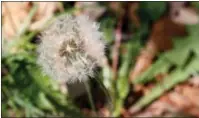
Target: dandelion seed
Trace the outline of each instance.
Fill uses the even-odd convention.
[[[102,33],[98,31],[99,27],[96,23],[90,20],[85,16],[79,16],[75,17],[70,15],[66,15],[58,18],[47,30],[42,33],[41,39],[42,41],[38,48],[38,54],[39,52],[38,60],[38,64],[42,65],[43,71],[47,74],[53,78],[58,79],[63,79],[67,82],[84,81],[89,77],[94,77],[94,69],[101,64],[104,56],[104,52],[105,44],[102,39]]]

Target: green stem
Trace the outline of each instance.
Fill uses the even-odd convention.
[[[18,36],[19,36],[23,35],[28,28],[28,27],[30,24],[32,19],[36,12],[38,8],[38,6],[36,5],[34,5],[26,19],[24,21],[24,23],[23,23],[18,31]]]
[[[109,105],[111,110],[113,110],[113,104],[112,106],[113,101],[111,96],[106,88],[100,80],[99,81],[97,77],[95,80],[99,83],[100,87],[103,91],[104,92],[106,97],[107,97]]]
[[[83,82],[85,86],[88,96],[89,100],[92,110],[93,112],[94,110],[94,115],[97,116],[97,114],[93,100],[92,95],[90,90],[90,86],[89,86],[88,82]]]

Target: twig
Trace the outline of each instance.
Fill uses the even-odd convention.
[[[148,68],[151,64],[153,59],[158,52],[155,42],[152,40],[150,40],[147,44],[145,49],[143,50],[138,58],[134,68],[131,72],[130,75],[130,81],[134,80],[135,78]]]
[[[119,55],[119,48],[121,44],[122,35],[121,31],[122,27],[122,21],[121,19],[118,23],[118,26],[116,30],[116,37],[114,46],[113,51],[113,61],[112,65],[113,71],[113,79],[116,79],[117,77],[117,70]]]

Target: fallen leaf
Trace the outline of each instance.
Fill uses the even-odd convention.
[[[139,5],[139,3],[137,2],[130,2],[129,4],[129,8],[128,15],[130,20],[134,23],[136,27],[140,27],[140,22],[137,12]]]
[[[184,7],[186,2],[184,1],[181,2],[177,1],[171,1],[173,2],[169,2],[171,8],[169,9],[178,9]]]
[[[173,92],[168,94],[169,98],[172,102],[174,105],[175,103],[175,107],[176,106],[180,109],[185,107],[189,107],[191,105],[190,101],[187,100],[187,98],[176,92]]]
[[[14,35],[18,32],[17,31],[21,25],[24,21],[24,20],[28,15],[30,9],[30,5],[29,3],[31,2],[4,2],[2,3],[3,11],[3,21],[2,19],[3,23],[3,29],[2,27],[3,32],[3,36],[7,39],[9,39],[14,36],[16,36]]]
[[[75,5],[75,7],[79,9],[80,10],[74,13],[77,15],[84,14],[88,16],[89,16],[90,19],[95,20],[98,18],[105,12],[106,8],[102,6],[100,6],[98,2],[76,2]]]
[[[170,14],[169,14],[171,18],[172,21],[176,23],[185,24],[190,25],[195,24],[199,22],[199,15],[198,15],[196,10],[195,9],[191,7],[187,7],[185,3],[187,2],[170,2]]]
[[[168,17],[166,16],[162,18],[153,25],[151,36],[149,37],[149,41],[150,40],[154,41],[155,46],[158,48],[158,51],[164,51],[172,48],[172,42],[171,38],[177,36],[185,36],[186,34],[185,26],[180,24],[175,23]]]
[[[32,2],[3,2],[2,6],[3,8],[2,17],[3,15],[3,35],[4,37],[9,39],[15,36],[16,34],[20,29],[28,16],[30,11],[33,6]],[[59,4],[59,2],[33,2],[38,5],[38,9],[37,9],[36,13],[31,21],[29,28],[31,30],[39,30],[43,27],[47,20],[49,20],[53,15],[56,10],[61,10],[61,8]]]
[[[110,110],[109,112],[108,108],[101,108],[99,111],[100,118],[101,117],[110,117]]]
[[[141,53],[138,58],[134,68],[131,72],[130,77],[131,81],[147,69],[151,64],[154,58],[158,53],[158,52],[168,50],[172,48],[172,42],[171,38],[177,36],[182,36],[186,35],[186,33],[185,26],[180,24],[174,23],[169,17],[165,16],[163,17],[155,23],[153,25],[151,34],[146,45],[146,47]]]
[[[145,49],[142,50],[140,55],[138,57],[135,65],[133,70],[131,71],[130,75],[130,79],[131,81],[143,72],[151,65],[152,61],[155,56],[157,52],[157,49],[155,45],[154,41],[152,41],[150,40],[147,44]]]
[[[193,77],[188,80],[188,82],[192,85],[196,87],[199,87],[199,76],[197,75]]]
[[[33,2],[38,5],[38,9],[36,13],[34,18],[34,22],[31,24],[30,29],[31,30],[41,30],[45,24],[49,19],[53,17],[54,13],[57,11],[63,11],[63,9],[60,3],[61,2]]]
[[[109,7],[113,13],[115,13],[118,17],[119,15],[119,17],[124,15],[125,11],[124,6],[122,2],[109,2]]]
[[[199,88],[197,87],[193,87],[187,84],[187,82],[185,82],[175,87],[175,89],[163,95],[157,100],[155,101],[144,110],[143,110],[138,113],[134,114],[137,117],[146,117],[163,116],[194,116],[198,117],[199,115],[199,106],[198,102]]]
[[[142,112],[136,114],[136,117],[142,117],[140,116],[147,117],[162,116],[164,116],[165,113],[173,112],[177,112],[177,108],[171,104],[172,103],[168,100],[168,96],[167,94],[162,96],[160,98],[154,102],[148,107],[143,111],[140,111]]]
[[[181,87],[182,94],[181,92],[181,94],[189,99],[190,103],[191,102],[199,108],[199,88],[197,87],[193,87],[186,85],[188,86],[185,86]]]
[[[122,118],[123,117],[130,117],[130,115],[126,109],[122,108],[121,111]]]

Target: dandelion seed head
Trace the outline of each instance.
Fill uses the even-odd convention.
[[[96,66],[101,65],[104,56],[104,52],[105,44],[102,39],[103,38],[102,33],[98,31],[99,25],[91,20],[86,16],[79,16],[75,17],[70,15],[65,15],[67,16],[62,16],[57,19],[54,23],[50,25],[48,29],[42,33],[41,38],[41,42],[38,48],[38,54],[39,52],[38,60],[38,64],[42,65],[42,70],[47,74],[53,78],[58,79],[63,79],[67,82],[84,81],[88,79],[88,77],[94,77],[94,70]]]

